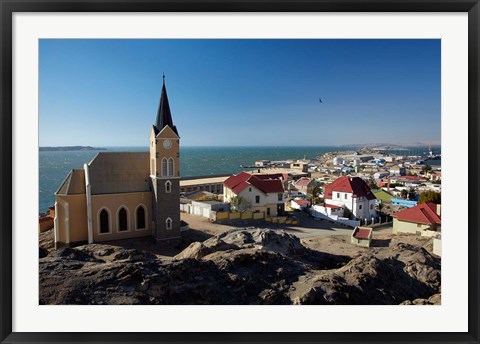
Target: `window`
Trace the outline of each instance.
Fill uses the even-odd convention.
[[[106,209],[103,209],[100,213],[99,219],[100,225],[100,232],[101,234],[110,232],[109,227],[109,215]]]
[[[159,152],[156,152],[156,157],[158,160],[159,156]]]
[[[267,208],[267,216],[270,216],[270,208]]]
[[[166,175],[170,176],[173,176],[174,174],[174,162],[173,158],[169,158],[168,161],[168,174]]]
[[[372,203],[370,206],[371,211],[372,210],[373,210],[374,207]]]
[[[166,193],[170,193],[171,191],[171,187],[172,183],[169,181],[168,180],[165,184],[165,191]]]
[[[280,193],[278,195],[278,201],[282,201],[283,199],[283,195],[284,194]]]
[[[337,193],[337,198],[340,198],[340,193]]]
[[[118,214],[118,231],[128,231],[128,217],[126,209],[122,207],[119,211]]]
[[[257,204],[260,203],[260,196],[256,195],[258,196],[255,196],[255,201]]]
[[[346,193],[345,192],[344,198],[347,199],[348,194]]]
[[[145,214],[145,209],[144,207],[140,205],[137,209],[136,214],[136,228],[139,229],[144,229],[146,228],[145,223],[146,223]]]
[[[362,209],[362,205],[359,205],[359,209],[361,210]]]
[[[253,191],[252,190],[250,186],[249,188],[249,192]]]
[[[167,218],[166,221],[166,228],[167,230],[171,230],[172,228],[172,220],[171,218]]]
[[[168,175],[167,172],[168,174],[167,165],[167,160],[168,159],[164,158],[162,160],[162,176],[166,176]]]

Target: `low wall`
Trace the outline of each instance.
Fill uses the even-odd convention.
[[[328,216],[318,211],[311,208],[310,209],[310,213],[313,217],[344,225],[348,226],[353,228],[357,226],[360,226],[360,221],[352,220],[347,219],[349,218],[338,217],[340,216],[334,215]]]
[[[253,213],[251,212],[242,212],[240,218],[243,219],[253,219]]]
[[[434,238],[433,241],[433,253],[439,256],[443,255],[442,254],[441,239],[442,238]]]
[[[264,213],[262,212],[256,212],[258,213],[253,213],[253,219],[264,219]]]
[[[426,237],[436,237],[439,233],[437,231],[425,230],[421,232],[421,236]]]

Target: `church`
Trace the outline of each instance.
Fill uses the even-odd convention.
[[[181,229],[179,199],[179,134],[173,122],[165,85],[164,77],[156,120],[150,131],[149,152],[100,152],[88,163],[84,164],[84,169],[72,169],[55,194],[54,240],[56,248],[81,243],[90,243],[146,236],[152,236],[159,241],[175,240],[181,237]]]

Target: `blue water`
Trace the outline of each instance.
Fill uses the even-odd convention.
[[[240,165],[249,166],[262,159],[271,160],[302,159],[305,157],[309,159],[322,155],[327,152],[354,149],[349,147],[334,147],[330,146],[314,147],[195,147],[180,147],[180,173],[182,177],[237,173],[241,171]],[[54,195],[71,169],[82,168],[84,164],[91,161],[99,151],[40,151],[39,156],[39,211],[44,212],[54,204]],[[106,151],[141,152],[148,152],[148,147],[108,147]],[[421,155],[426,150],[415,148],[407,151],[392,151],[392,153],[400,155]]]

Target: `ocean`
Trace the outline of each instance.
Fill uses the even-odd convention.
[[[243,170],[240,165],[249,166],[254,165],[255,161],[261,160],[312,159],[327,152],[346,150],[354,150],[355,148],[342,146],[300,147],[197,147],[180,147],[180,172],[182,177],[237,173]],[[46,212],[55,202],[54,194],[57,190],[71,169],[82,168],[84,164],[91,161],[99,151],[94,150],[90,151],[39,151],[39,212]],[[106,147],[108,152],[148,152],[148,147]],[[418,147],[403,151],[390,151],[399,155],[422,155],[426,149]]]

